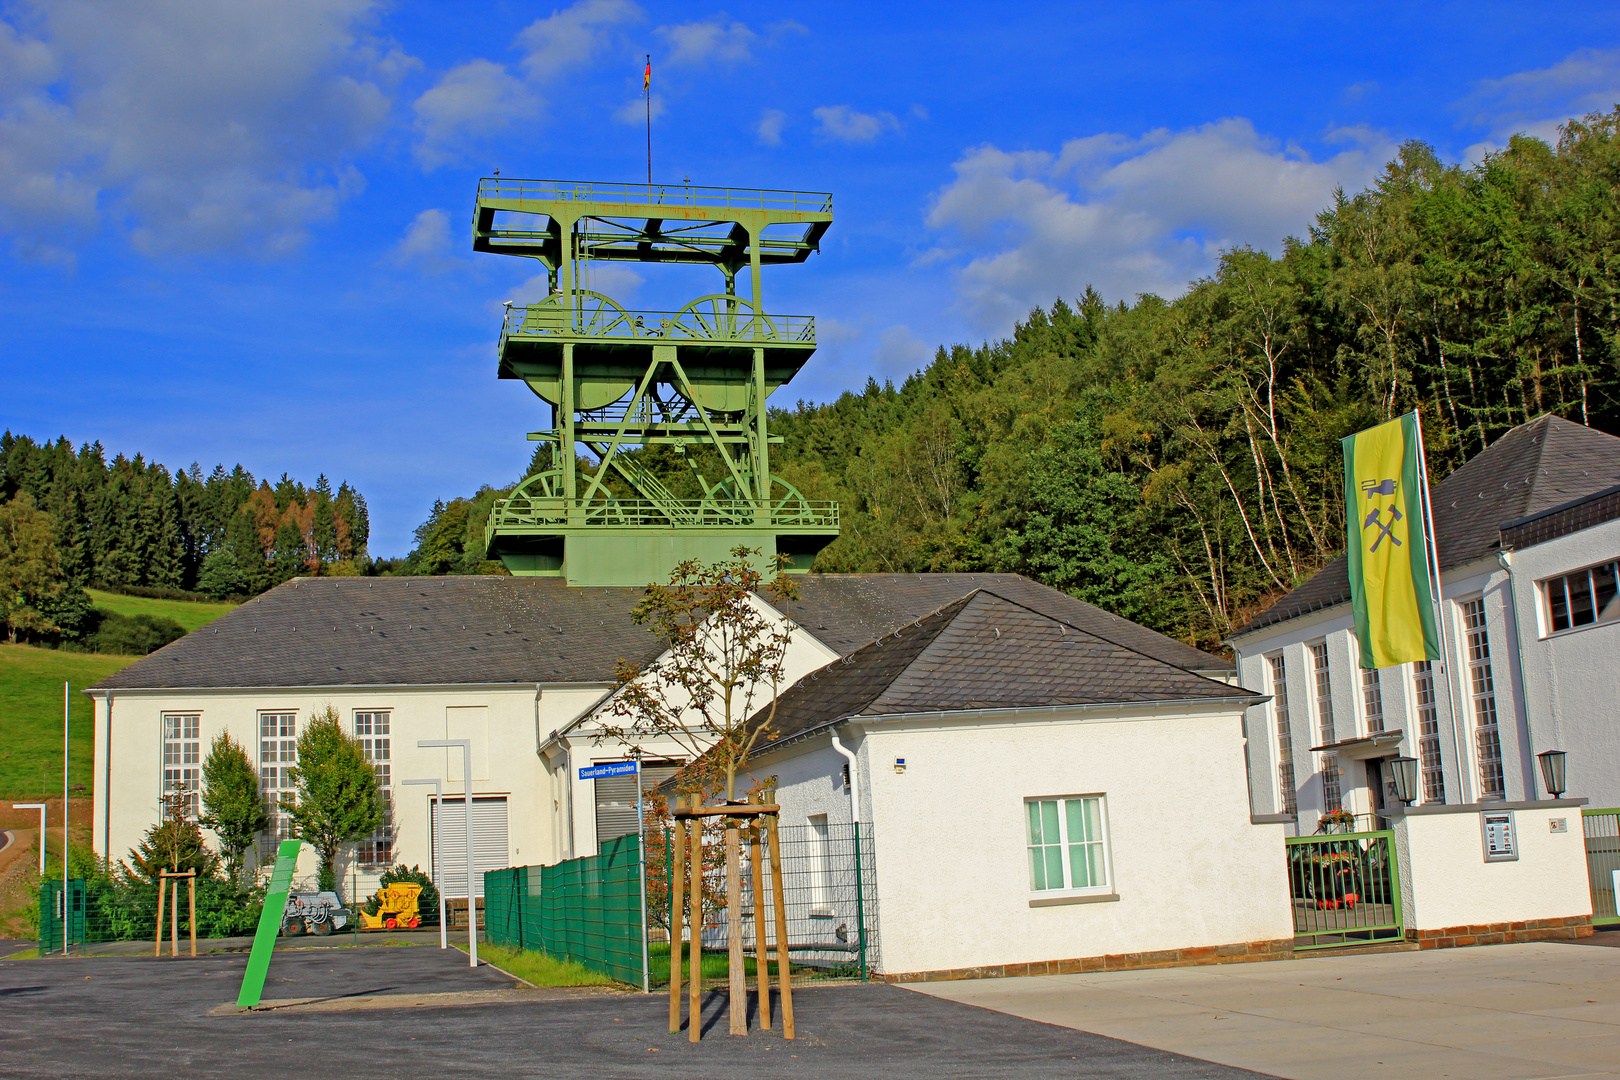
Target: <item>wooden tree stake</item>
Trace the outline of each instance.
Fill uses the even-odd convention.
[[[728,1008],[729,1034],[736,1036],[748,1035],[747,1010],[747,986],[743,953],[741,903],[740,820],[729,816],[725,823],[725,839],[728,965]]]
[[[166,895],[168,887],[168,881],[160,874],[159,885],[157,896],[158,901],[157,908],[154,947],[154,957],[161,957],[161,950],[162,934]]]
[[[778,830],[778,815],[773,813],[765,818],[773,880],[773,897],[776,928],[776,957],[784,1039],[791,1040],[795,1038],[795,1029],[788,956],[789,935],[785,909],[785,901]]]
[[[669,1016],[671,1033],[679,1033],[681,1008],[682,970],[685,948],[684,919],[687,825],[686,819],[675,819],[670,840],[671,850],[670,887],[671,893],[670,948],[669,953],[670,965]]]
[[[703,880],[702,819],[692,819],[691,824],[690,851],[688,861],[688,870],[691,876],[689,895],[690,942],[689,947],[690,966],[689,977],[688,1024],[690,1042],[698,1042],[701,1038],[702,930],[702,894]]]
[[[770,997],[770,988],[765,906],[767,900],[763,885],[762,849],[758,819],[749,827],[749,860],[751,871],[752,899],[755,928],[756,980],[758,991],[761,1030],[769,1031],[772,1025]]]

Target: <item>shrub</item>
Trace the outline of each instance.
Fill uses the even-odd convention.
[[[97,618],[97,626],[86,642],[97,652],[127,655],[146,655],[186,635],[184,627],[173,619],[146,614],[128,616],[98,608],[93,610]]]

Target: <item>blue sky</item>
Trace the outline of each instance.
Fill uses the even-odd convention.
[[[1610,4],[728,4],[724,7],[587,0],[568,6],[497,3],[390,5],[367,0],[0,2],[0,426],[48,439],[60,434],[179,466],[241,463],[259,475],[347,478],[369,497],[375,555],[402,555],[434,500],[517,479],[544,412],[522,385],[493,378],[501,301],[535,298],[537,263],[470,252],[470,210],[478,176],[634,181],[645,175],[641,56],[654,54],[654,180],[832,191],[838,217],[818,256],[766,276],[768,310],[817,316],[821,350],[775,401],[830,398],[870,377],[903,379],[943,343],[1000,337],[1029,308],[1095,284],[1109,299],[1177,292],[1235,243],[1269,248],[1304,229],[1336,185],[1364,187],[1404,139],[1423,139],[1449,160],[1473,160],[1518,130],[1550,136],[1563,118],[1620,102],[1620,8]],[[717,273],[622,271],[597,285],[629,307],[661,308],[718,288]]]

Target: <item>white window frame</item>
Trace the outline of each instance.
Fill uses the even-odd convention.
[[[1031,796],[1022,801],[1022,826],[1024,834],[1024,854],[1028,896],[1032,901],[1056,898],[1112,895],[1115,890],[1110,824],[1106,794],[1099,792]],[[1081,841],[1085,843],[1100,843],[1103,880],[1100,884],[1076,888],[1070,885],[1074,878],[1071,860],[1071,844],[1068,829],[1067,803],[1073,801],[1094,801],[1097,805],[1099,838],[1095,841]],[[1030,859],[1031,849],[1037,846],[1044,847],[1058,846],[1060,851],[1065,885],[1059,888],[1035,889]],[[1030,806],[1048,802],[1058,802],[1059,841],[1057,845],[1043,843],[1036,845],[1030,833]]]
[[[197,820],[200,814],[201,771],[200,734],[201,713],[197,711],[176,711],[162,713],[162,763],[160,777],[162,806],[167,810],[167,800],[174,795],[177,787],[185,793],[187,813],[191,820]],[[171,736],[172,724],[178,724],[178,734]]]
[[[1595,571],[1613,567],[1616,574],[1620,576],[1620,560],[1611,559],[1554,575],[1536,582],[1541,637],[1561,636],[1620,621],[1620,609],[1605,618],[1603,611],[1597,609],[1595,600],[1596,582],[1593,576]],[[1567,579],[1587,574],[1589,589],[1588,595],[1594,597],[1592,608],[1595,617],[1592,622],[1574,625],[1567,599]],[[1564,590],[1566,598],[1566,618],[1570,618],[1570,625],[1560,629],[1554,627],[1553,602],[1555,590]],[[1615,606],[1615,601],[1611,601],[1611,607]]]
[[[1507,764],[1502,745],[1501,703],[1495,685],[1495,676],[1490,649],[1490,614],[1481,595],[1456,600],[1456,618],[1459,629],[1463,663],[1461,670],[1470,719],[1471,747],[1476,768],[1477,797],[1483,802],[1506,799],[1505,779]],[[1469,626],[1470,608],[1477,610],[1478,626]],[[1478,647],[1470,638],[1478,634]]]
[[[1321,745],[1330,745],[1338,741],[1332,697],[1331,652],[1325,638],[1307,643],[1306,650],[1312,683],[1312,710],[1315,715]],[[1343,793],[1338,754],[1332,750],[1320,753],[1319,770],[1322,779],[1323,812],[1335,812],[1343,809]]]
[[[1272,744],[1276,763],[1275,777],[1279,793],[1278,806],[1281,813],[1297,814],[1298,787],[1293,746],[1291,711],[1286,680],[1287,675],[1285,654],[1281,650],[1263,655],[1272,699],[1267,710],[1270,715]]]
[[[356,843],[355,856],[358,865],[370,867],[392,867],[394,863],[394,832],[392,814],[391,737],[392,710],[384,708],[353,709],[351,720],[355,737],[360,743],[366,760],[372,764],[384,802],[384,821],[378,830]],[[378,859],[379,846],[387,851],[387,857]],[[377,730],[377,717],[381,717],[382,731]]]
[[[829,818],[826,813],[808,815],[807,825],[810,842],[810,908],[807,914],[812,917],[828,917],[833,915],[830,864],[830,839]]]
[[[266,800],[270,821],[264,835],[261,856],[267,861],[273,861],[280,841],[290,838],[291,820],[280,809],[280,795],[297,791],[296,787],[286,782],[286,769],[296,763],[296,750],[298,731],[298,711],[294,709],[261,709],[256,712],[255,719],[258,730],[260,789]],[[277,733],[268,736],[265,729],[266,717],[292,716],[290,733],[282,731],[278,721]],[[276,769],[276,784],[267,786],[265,770],[268,766]],[[274,751],[267,749],[267,743],[274,743]],[[274,760],[267,757],[267,753],[274,753]]]

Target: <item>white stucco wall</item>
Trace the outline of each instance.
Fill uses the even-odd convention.
[[[1515,861],[1485,862],[1479,811],[1401,816],[1394,823],[1402,890],[1403,916],[1407,929],[1430,930],[1449,927],[1590,915],[1592,911],[1579,807],[1513,810],[1520,857]],[[1564,818],[1567,832],[1551,833],[1550,821]]]
[[[1525,659],[1524,678],[1531,719],[1526,756],[1551,748],[1567,751],[1569,794],[1588,798],[1595,807],[1620,807],[1620,695],[1616,694],[1616,657],[1620,655],[1620,622],[1597,624],[1551,633],[1541,583],[1550,578],[1620,557],[1620,521],[1612,521],[1512,553],[1513,586]],[[1535,789],[1539,797],[1545,795],[1538,778]]]
[[[448,794],[462,791],[460,751],[417,749],[418,739],[471,738],[473,742],[473,795],[506,795],[508,802],[508,854],[513,863],[553,861],[556,849],[555,806],[537,750],[537,727],[545,726],[535,685],[475,688],[353,688],[217,691],[117,691],[95,694],[96,735],[94,845],[97,852],[124,859],[162,812],[162,715],[166,712],[200,713],[199,750],[204,759],[217,732],[228,731],[258,764],[261,711],[297,711],[300,731],[313,713],[332,704],[350,732],[356,710],[387,710],[391,716],[391,772],[395,805],[394,861],[429,866],[430,787],[402,787],[405,779],[440,778]],[[598,698],[599,688],[569,693],[557,690],[545,705],[562,709]],[[375,887],[375,874],[351,874],[351,861],[341,862],[345,895],[356,880],[362,896]],[[307,848],[297,870],[300,883],[314,880],[316,857]]]
[[[1281,826],[1252,826],[1244,775],[1240,714],[1161,713],[1090,715],[1074,711],[1015,714],[1011,719],[945,722],[934,719],[870,724],[844,741],[860,745],[863,815],[873,822],[882,971],[899,973],[1280,939],[1292,936]],[[1032,908],[1024,800],[1033,796],[1105,794],[1116,900]],[[777,774],[784,819],[826,812],[832,822],[848,812],[849,796],[836,782],[843,762],[822,742],[760,768]],[[892,767],[896,757],[907,759],[904,774]]]

